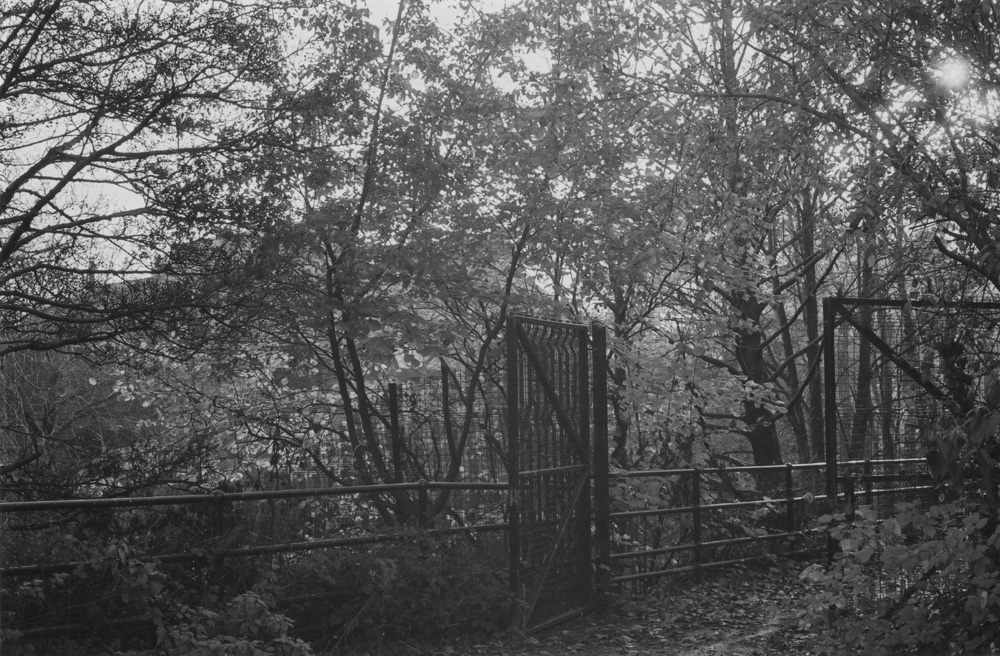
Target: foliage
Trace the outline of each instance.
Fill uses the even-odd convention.
[[[150,508],[33,513],[27,516],[7,513],[0,546],[5,554],[4,567],[39,566],[42,570],[26,573],[4,574],[2,625],[35,632],[49,627],[78,624],[94,626],[97,630],[81,638],[69,635],[92,652],[103,641],[107,627],[120,620],[131,621],[144,616],[157,623],[178,605],[211,607],[223,600],[245,592],[263,577],[270,560],[249,558],[213,560],[212,552],[232,546],[233,540],[247,532],[247,519],[230,513],[227,535],[214,537],[209,515],[197,506],[162,509]],[[125,628],[119,635],[123,644],[142,644],[147,641],[148,631],[139,636]],[[23,643],[57,651],[55,639],[36,635]],[[183,554],[191,558],[178,562],[158,562],[153,555]]]
[[[174,614],[169,623],[159,629],[160,639],[153,653],[176,656],[312,656],[313,650],[307,643],[287,635],[293,624],[285,615],[274,612],[259,594],[245,593],[233,598],[218,612],[201,607],[195,608],[184,607]]]
[[[996,633],[1000,614],[1000,530],[988,517],[970,509],[968,505],[956,502],[923,508],[916,504],[900,504],[896,517],[879,521],[869,510],[861,509],[853,519],[842,515],[821,517],[840,549],[829,572],[815,564],[801,574],[817,586],[810,603],[815,616],[805,620],[820,631],[815,647],[819,653],[836,654],[858,653],[885,655],[928,648],[937,653],[967,653],[994,647],[998,637]]]
[[[504,627],[509,606],[504,545],[494,534],[434,538],[411,528],[397,529],[376,546],[342,547],[280,557],[213,559],[212,552],[232,546],[231,540],[247,532],[247,520],[231,514],[228,534],[221,538],[208,537],[206,518],[196,513],[136,510],[118,519],[99,513],[69,530],[59,521],[43,530],[4,532],[5,566],[79,563],[73,569],[4,576],[2,625],[33,632],[46,627],[79,624],[92,625],[102,630],[82,636],[20,638],[9,631],[3,635],[5,650],[35,648],[46,654],[77,647],[91,654],[100,648],[148,647],[149,631],[114,630],[114,642],[105,642],[108,623],[145,617],[158,626],[159,647],[177,655],[202,648],[205,654],[261,649],[260,653],[291,654],[304,647],[287,635],[313,640],[353,642],[486,635]],[[151,555],[168,553],[204,556],[193,562],[156,562]],[[272,615],[260,598],[280,605],[282,616]]]
[[[103,537],[92,533],[81,539],[57,530],[49,529],[18,543],[5,534],[6,566],[14,566],[28,559],[34,564],[80,563],[70,571],[41,572],[28,577],[8,574],[4,580],[2,620],[4,626],[25,630],[64,624],[80,623],[98,626],[111,621],[145,615],[155,620],[160,617],[168,580],[155,564],[139,558],[125,541]],[[71,644],[91,653],[100,646],[100,640],[92,636],[78,641],[57,636],[23,641],[8,633],[4,641],[12,643],[4,649],[25,649],[37,647],[45,653],[70,653]],[[146,639],[128,635],[124,641],[142,643]],[[22,552],[26,545],[33,549],[28,555]]]
[[[5,355],[0,373],[0,449],[4,462],[0,469],[0,491],[6,500],[35,500],[127,495],[158,489],[187,476],[206,456],[206,441],[197,439],[197,426],[189,421],[190,431],[174,431],[168,422],[158,421],[157,413],[167,408],[150,408],[149,397],[141,401],[121,394],[122,372],[94,366],[83,358],[71,354],[23,352]]]
[[[96,2],[49,0],[34,2],[15,0],[0,7],[0,67],[4,72],[0,90],[2,156],[0,166],[0,353],[100,342],[101,346],[140,332],[177,344],[203,341],[206,323],[218,329],[256,298],[251,283],[268,263],[262,242],[283,212],[279,189],[294,172],[294,157],[319,107],[340,119],[341,132],[351,133],[351,108],[361,109],[359,84],[374,53],[372,36],[359,11],[344,4],[297,2],[253,6],[208,0],[186,3]],[[338,72],[317,77],[316,70]]]
[[[431,537],[407,528],[393,534],[397,539],[372,547],[314,551],[289,561],[264,587],[282,596],[301,600],[289,602],[287,609],[305,635],[331,643],[371,644],[401,640],[435,640],[460,636],[484,637],[505,627],[510,601],[506,580],[505,558],[495,552],[499,547],[489,534],[474,536]]]

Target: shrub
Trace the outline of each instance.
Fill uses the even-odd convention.
[[[850,520],[842,515],[822,517],[831,536],[841,547],[829,569],[813,565],[801,575],[817,584],[811,603],[813,614],[805,621],[819,632],[814,648],[821,654],[865,653],[880,656],[924,649],[939,653],[961,653],[992,648],[999,642],[1000,603],[999,532],[994,522],[958,502],[922,509],[913,504],[899,504],[896,517],[879,521],[865,508]]]
[[[176,615],[174,623],[159,628],[160,639],[154,653],[169,656],[312,656],[313,652],[308,644],[300,640],[291,638],[288,633],[292,623],[286,616],[273,612],[261,596],[255,593],[247,593],[235,597],[218,613],[202,607],[196,608],[182,607]]]
[[[17,649],[27,652],[71,654],[78,646],[82,653],[94,653],[94,645],[99,639],[96,631],[83,635],[47,635],[47,627],[76,624],[98,628],[111,622],[141,615],[156,616],[166,580],[154,564],[137,559],[127,543],[115,539],[86,541],[51,530],[38,534],[34,540],[22,542],[35,547],[35,557],[38,564],[73,562],[79,563],[75,568],[24,576],[6,576],[3,587],[3,603],[0,625],[9,628],[0,633],[4,653]],[[134,643],[146,642],[140,636]]]
[[[285,609],[306,635],[315,640],[325,638],[331,642],[434,639],[462,634],[487,634],[504,628],[510,601],[505,560],[491,557],[489,549],[472,543],[466,536],[434,537],[411,531],[404,538],[372,546],[310,552],[277,571],[271,587],[279,597],[296,599]]]

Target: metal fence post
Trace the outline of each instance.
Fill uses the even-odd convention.
[[[215,537],[220,537],[224,535],[226,526],[225,518],[226,496],[222,490],[213,490],[212,495],[212,532]],[[220,572],[222,568],[224,558],[221,551],[217,551],[212,559],[212,567],[216,572]]]
[[[418,501],[418,528],[425,528],[428,520],[427,516],[428,506],[428,490],[429,484],[427,480],[423,479],[419,480]]]
[[[700,566],[702,561],[701,542],[700,473],[698,468],[694,467],[692,471],[692,491],[693,501],[692,505],[694,548],[694,566],[695,578],[697,583],[701,583],[701,570]]]
[[[394,483],[403,483],[402,458],[402,437],[400,429],[400,425],[398,391],[398,383],[394,382],[389,384],[389,400],[391,451]]]
[[[791,463],[787,463],[785,470],[785,484],[786,506],[787,532],[791,533],[795,531],[794,489],[793,488],[793,467]]]
[[[610,578],[611,574],[610,555],[610,498],[608,438],[607,389],[607,332],[605,327],[595,323],[592,327],[593,395],[593,411],[594,433],[593,456],[594,532],[597,600],[599,607],[604,608],[607,603],[611,589]]]
[[[212,531],[214,536],[218,537],[223,535],[225,531],[225,518],[226,494],[221,490],[214,490],[212,493]]]
[[[863,467],[863,483],[865,491],[865,503],[870,506],[874,505],[873,484],[872,478],[873,474],[871,459],[866,457]]]
[[[516,334],[517,322],[515,317],[509,316],[506,324],[507,400],[508,474],[509,489],[508,505],[509,582],[512,601],[508,621],[512,628],[520,629],[523,625],[521,606],[522,598],[520,570],[521,555],[520,550],[520,534],[519,503],[520,499],[519,452],[519,403],[520,397],[519,362],[519,352]]]

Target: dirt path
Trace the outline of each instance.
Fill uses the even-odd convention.
[[[679,581],[662,587],[641,599],[621,599],[602,617],[592,615],[583,617],[534,637],[499,641],[484,645],[445,648],[441,654],[474,654],[480,656],[557,656],[565,654],[583,656],[788,656],[805,653],[808,636],[798,630],[798,616],[806,590],[797,575],[800,567],[794,564],[763,570],[735,570],[697,585],[690,581]]]

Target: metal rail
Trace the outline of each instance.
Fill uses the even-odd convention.
[[[795,495],[792,476],[794,471],[819,470],[828,467],[826,462],[811,463],[703,468],[683,468],[619,473],[614,476],[619,481],[655,477],[691,477],[694,504],[686,506],[645,509],[610,513],[610,521],[618,521],[683,514],[692,515],[692,539],[691,543],[610,554],[607,562],[623,562],[679,552],[692,552],[693,565],[676,568],[668,568],[611,577],[610,583],[621,583],[692,571],[698,577],[704,569],[755,560],[761,556],[755,556],[733,560],[706,560],[704,551],[722,547],[757,543],[785,539],[801,539],[817,532],[812,530],[795,531],[795,504],[822,502],[828,501],[828,494],[806,495]],[[785,510],[785,531],[765,535],[702,541],[703,515],[708,512],[733,510],[743,508],[770,507],[783,506]],[[777,498],[702,504],[700,500],[701,479],[708,474],[739,473],[784,472],[784,493]],[[847,498],[846,494],[837,493],[837,497]]]
[[[167,505],[182,505],[208,503],[224,503],[245,501],[311,497],[337,496],[417,490],[509,490],[509,483],[478,483],[419,481],[420,482],[357,486],[339,486],[335,487],[226,493],[220,490],[205,494],[192,495],[188,494],[141,497],[103,498],[11,502],[0,502],[0,513],[15,512],[31,512],[49,510],[98,508],[135,507]]]

